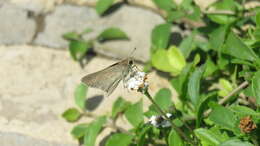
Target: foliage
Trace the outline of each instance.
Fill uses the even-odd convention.
[[[153,0],[154,4],[164,13],[165,23],[157,25],[151,32],[151,59],[147,64],[155,69],[159,72],[165,72],[169,81],[178,94],[178,102],[174,103],[172,100],[171,90],[164,88],[158,91],[155,96],[150,99],[155,102],[149,106],[146,111],[143,107],[143,100],[141,99],[135,103],[131,103],[120,96],[114,103],[110,115],[106,115],[97,117],[91,123],[82,123],[74,127],[71,134],[85,145],[90,146],[94,145],[97,136],[109,123],[112,119],[112,125],[118,119],[123,117],[128,121],[132,128],[128,130],[123,130],[114,124],[115,132],[106,141],[106,146],[138,145],[136,146],[166,144],[172,146],[194,145],[213,146],[224,146],[241,145],[245,146],[258,145],[260,140],[259,136],[260,116],[260,44],[260,8],[254,8],[248,9],[243,6],[245,1],[225,0],[216,2],[209,7],[215,10],[213,12],[202,10],[191,0],[183,0],[179,5],[170,0]],[[118,39],[129,39],[125,33],[118,28],[108,28],[98,35],[95,39],[87,40],[83,39],[82,35],[90,31],[85,31],[79,34],[72,32],[63,35],[69,42],[69,48],[71,55],[74,60],[78,60],[86,54],[89,48],[95,47],[93,41],[100,41]],[[79,85],[76,89],[75,94],[75,100],[76,104],[80,110],[74,108],[70,108],[63,113],[63,117],[70,122],[75,122],[82,118],[92,114],[85,110],[87,90],[83,85]],[[157,106],[161,109],[163,113],[170,113],[174,116],[170,120],[172,126],[166,128],[153,126],[146,120],[155,115],[162,115]],[[172,26],[180,26],[184,23],[197,25],[191,25],[185,28],[190,33],[178,44],[172,44],[171,39],[171,30]],[[96,10],[98,14],[103,15],[114,4],[114,0],[99,0],[96,6]]]
[[[69,32],[64,34],[63,37],[65,39],[69,41],[69,51],[71,56],[73,60],[77,61],[81,61],[86,55],[89,50],[95,47],[96,42],[98,42],[102,43],[102,42],[111,40],[120,39],[128,40],[128,37],[121,29],[113,27],[109,27],[111,28],[107,28],[104,30],[97,36],[93,38],[86,40],[84,39],[84,35],[86,35],[91,32],[92,32],[92,29],[87,29],[84,31],[79,33],[75,32]]]

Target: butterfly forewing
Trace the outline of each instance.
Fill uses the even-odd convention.
[[[118,84],[122,79],[128,71],[129,69],[128,63],[128,59],[127,59],[120,62],[114,64],[100,71],[87,75],[84,77],[83,77],[81,81],[85,84],[91,87],[98,88],[103,90],[108,93],[108,95],[113,92],[113,91],[117,86]]]

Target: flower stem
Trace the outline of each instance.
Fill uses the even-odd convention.
[[[155,105],[156,109],[161,113],[164,118],[168,120],[171,124],[171,125],[178,134],[190,143],[194,145],[195,144],[192,139],[185,134],[180,128],[175,125],[169,117],[167,117],[166,113],[161,109],[159,105],[155,102],[151,96],[148,91],[148,88],[144,89],[144,90],[143,94],[148,97],[148,99],[153,103],[151,104]]]

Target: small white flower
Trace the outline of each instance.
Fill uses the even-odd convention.
[[[158,127],[157,120],[155,120],[159,117],[157,116],[151,116],[149,120],[149,123],[156,127]]]
[[[148,84],[146,80],[147,78],[147,76],[145,72],[135,71],[134,71],[129,75],[131,76],[127,78],[129,79],[126,79],[125,87],[130,90],[138,90],[140,88],[144,88],[148,86]]]
[[[156,116],[154,115],[150,117],[149,122],[149,123],[157,128],[159,127],[166,128],[171,126],[171,125],[170,121],[169,121],[162,116],[158,115]],[[168,113],[165,115],[170,118],[171,116],[172,118],[172,114]]]
[[[165,120],[160,116],[154,116],[156,115],[152,116],[151,116],[149,120],[149,123],[158,128],[159,127],[161,126],[161,120]]]
[[[166,113],[166,116],[169,118],[173,117],[172,116],[172,114],[170,113]]]

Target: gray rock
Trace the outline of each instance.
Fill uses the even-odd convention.
[[[0,28],[0,44],[6,44],[4,45],[15,44],[25,44],[31,42],[35,33],[36,26],[35,21],[29,18],[28,17],[28,12],[13,5],[6,3],[2,3],[0,6],[0,21],[1,19]]]
[[[75,144],[65,144],[49,142],[44,140],[33,138],[32,137],[21,134],[8,132],[1,132],[0,130],[0,145],[3,146],[78,146]]]
[[[44,1],[40,0],[34,1],[36,0],[11,0],[11,3],[17,6],[18,7],[28,11],[35,12],[33,13],[38,14],[44,12],[44,8],[46,4],[44,4]]]
[[[34,13],[35,14],[41,14],[49,12],[54,9],[56,5],[61,3],[64,1],[60,0],[10,0],[10,2],[20,8],[22,8],[28,11],[30,11]]]
[[[137,60],[146,61],[149,59],[150,37],[151,32],[155,25],[159,24],[165,21],[159,16],[151,11],[140,8],[128,6],[123,6],[109,15],[101,18],[98,16],[93,8],[66,5],[62,5],[57,7],[53,14],[47,15],[45,22],[45,27],[44,31],[38,34],[34,44],[47,46],[57,48],[67,48],[68,43],[60,36],[65,33],[71,31],[82,31],[86,28],[92,28],[93,32],[84,36],[86,39],[95,37],[106,28],[113,27],[118,27],[127,33],[130,38],[130,41],[120,40],[114,41],[110,41],[103,43],[96,43],[96,51],[107,56],[110,56],[118,58],[123,58],[128,57],[134,48],[137,48],[132,57],[136,58]]]
[[[123,6],[109,16],[103,18],[103,19],[99,26],[101,30],[108,27],[118,27],[125,31],[130,38],[130,41],[109,41],[101,44],[97,44],[96,51],[103,54],[108,55],[110,54],[115,57],[119,58],[123,58],[128,57],[134,48],[137,48],[132,57],[136,59],[144,62],[148,60],[150,55],[150,50],[151,41],[150,43],[152,29],[159,24],[164,23],[164,20],[158,15],[148,10],[136,7],[127,6]]]
[[[45,26],[44,31],[39,33],[37,36],[36,40],[34,42],[35,44],[57,48],[67,48],[68,42],[63,39],[62,36],[65,33],[72,31],[80,32],[89,27],[93,27],[93,23],[94,25],[96,20],[97,22],[98,16],[94,9],[86,7],[75,6],[67,5],[61,5],[56,7],[55,11],[51,14],[46,16],[45,21]]]

